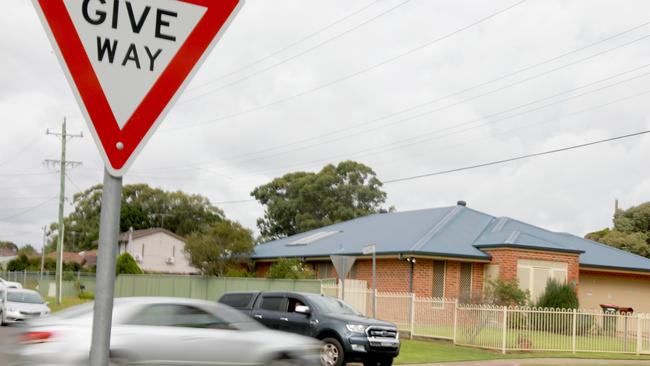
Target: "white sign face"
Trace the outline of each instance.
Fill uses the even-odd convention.
[[[367,255],[375,253],[376,247],[373,243],[372,245],[365,246],[362,250],[362,253],[365,255]]]
[[[140,103],[191,33],[205,13],[207,9],[201,6],[173,0],[156,0],[155,7],[151,6],[154,2],[148,1],[105,1],[103,5],[101,1],[63,0],[113,112],[119,127],[122,129]]]
[[[155,130],[207,55],[223,33],[244,0],[32,0],[70,83],[109,172],[112,176],[122,176]]]

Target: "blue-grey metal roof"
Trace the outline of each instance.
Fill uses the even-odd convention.
[[[456,206],[403,212],[376,214],[340,223],[262,244],[256,247],[253,259],[269,259],[281,257],[327,257],[333,254],[342,255],[361,255],[363,248],[374,243],[378,255],[387,254],[424,255],[454,258],[452,257],[482,260],[489,260],[490,256],[480,249],[499,247],[508,247],[580,254],[580,265],[597,268],[646,271],[650,272],[650,260],[612,247],[591,241],[571,234],[554,232],[507,217],[495,217],[460,205]],[[325,232],[331,233],[306,244],[294,244],[302,239],[308,242],[310,237]]]

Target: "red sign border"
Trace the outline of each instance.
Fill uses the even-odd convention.
[[[146,143],[206,57],[227,28],[230,22],[243,5],[244,0],[175,0],[207,8],[206,12],[122,129],[120,129],[97,76],[63,0],[33,0],[58,56],[79,103],[86,117],[87,122],[110,174],[118,177],[123,175]]]

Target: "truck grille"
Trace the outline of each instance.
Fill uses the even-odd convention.
[[[368,336],[372,338],[397,338],[397,330],[393,329],[385,328],[376,328],[372,327],[368,329]]]

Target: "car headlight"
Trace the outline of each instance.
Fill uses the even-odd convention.
[[[355,324],[347,324],[346,326],[349,331],[355,333],[365,333],[366,329],[366,327],[365,325]]]

